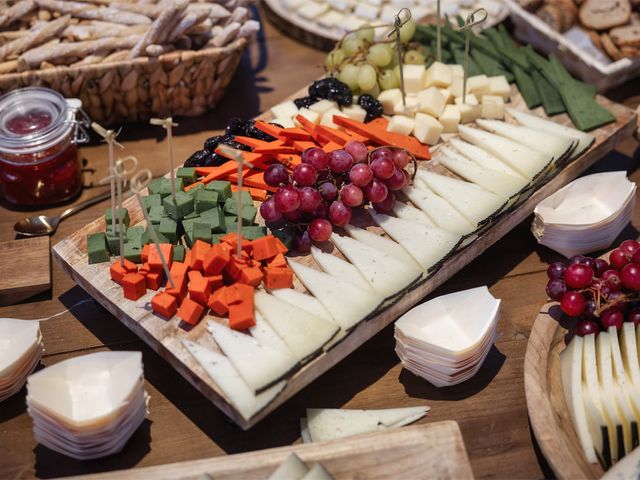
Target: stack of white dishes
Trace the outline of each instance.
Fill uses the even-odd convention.
[[[495,341],[500,301],[492,296],[485,286],[437,297],[416,307],[404,314],[395,324],[396,351],[405,369],[425,379],[437,387],[452,386],[468,380],[477,373]]]
[[[121,451],[131,436],[143,422],[147,414],[148,396],[144,390],[142,357],[140,352],[99,352],[63,361],[30,376],[27,381],[27,401],[28,411],[34,422],[33,428],[35,439],[43,445],[57,452],[79,460],[86,460],[104,457]]]
[[[21,390],[27,378],[31,374],[38,364],[44,351],[40,329],[38,321],[21,320],[6,318],[0,318],[0,402],[7,399]]]
[[[538,204],[534,211],[535,216],[532,226],[532,231],[539,243],[552,249],[568,258],[575,255],[588,253],[608,248],[631,220],[635,208],[636,184],[628,180],[624,171],[617,171],[594,174],[577,179],[564,187]]]

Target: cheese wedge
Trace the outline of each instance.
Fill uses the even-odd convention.
[[[400,201],[396,201],[393,207],[393,211],[394,215],[400,218],[418,223],[423,223],[429,226],[435,226],[432,220],[421,210],[409,204]]]
[[[325,273],[303,265],[291,259],[287,259],[289,265],[303,285],[316,297],[331,314],[340,327],[347,331],[351,329],[374,312],[382,300],[379,296],[370,290],[361,288],[348,281],[342,280]]]
[[[414,258],[399,244],[390,238],[350,225],[346,225],[344,228],[351,237],[364,243],[378,250],[381,250],[387,252],[399,261],[409,264],[413,264],[421,268]]]
[[[634,388],[638,391],[640,391],[640,362],[638,358],[638,348],[636,340],[634,324],[629,322],[624,322],[620,338],[620,348],[624,369]]]
[[[603,465],[607,468],[612,464],[611,446],[609,440],[609,427],[602,413],[590,395],[585,383],[583,382],[582,387],[585,410],[591,438],[593,442],[595,451]]]
[[[475,226],[446,201],[427,188],[421,187],[415,185],[406,187],[402,190],[412,203],[424,212],[433,222],[438,227],[447,231],[461,235],[465,235],[474,231]]]
[[[316,316],[335,323],[335,321],[328,311],[324,307],[316,298],[302,292],[289,288],[279,289],[269,291],[272,295],[283,300]]]
[[[614,327],[610,327],[608,332],[611,338],[611,347],[613,364],[614,376],[615,380],[619,386],[621,394],[628,402],[634,414],[636,420],[640,425],[640,391],[630,382],[628,374],[625,370],[621,352],[619,346],[617,331]]]
[[[332,276],[351,283],[356,286],[362,289],[372,291],[370,284],[365,279],[355,266],[348,262],[334,255],[325,252],[315,246],[311,246],[311,254],[313,259],[323,271]]]
[[[424,416],[431,409],[428,407],[410,407],[405,408],[373,410],[325,409],[307,409],[307,419],[310,438],[314,442],[333,440],[363,433],[372,432],[392,428],[403,423],[406,418],[410,417],[414,421]]]
[[[309,471],[306,465],[295,453],[291,453],[285,460],[271,475],[267,480],[301,480]]]
[[[521,174],[497,158],[491,155],[484,150],[476,146],[466,142],[456,137],[449,139],[448,144],[454,148],[461,155],[485,168],[493,170],[512,176],[518,177],[526,180],[525,176]]]
[[[330,341],[340,328],[336,324],[316,316],[275,297],[264,291],[258,289],[255,294],[255,307],[264,317],[277,334],[284,342],[297,359],[301,362],[321,351],[323,346]]]
[[[403,246],[426,271],[433,268],[457,247],[461,239],[460,235],[446,231],[436,227],[429,227],[423,224],[411,222],[376,212],[372,209],[367,210],[375,222],[392,238]]]
[[[269,404],[286,385],[286,381],[281,381],[261,393],[256,395],[239,374],[227,357],[219,353],[206,348],[188,340],[183,340],[183,345],[222,391],[225,396],[244,418],[248,420]]]
[[[302,480],[335,480],[333,476],[326,470],[324,466],[317,462],[308,472],[303,478]]]
[[[438,174],[422,169],[418,169],[416,178],[423,182],[427,187],[446,200],[474,225],[477,225],[499,212],[506,202],[506,198],[497,195],[475,184]]]
[[[296,367],[298,363],[295,357],[291,354],[287,354],[259,342],[254,338],[248,335],[231,329],[214,321],[209,321],[207,328],[220,348],[247,384],[254,392],[259,393],[266,390],[280,381]]]
[[[423,271],[412,264],[399,262],[387,252],[376,249],[350,237],[342,237],[334,232],[331,236],[331,241],[358,270],[370,285],[374,291],[386,298],[393,296],[401,291],[421,277]]]
[[[283,340],[258,311],[254,311],[256,324],[248,330],[258,342],[290,355],[292,354],[292,352]]]
[[[527,178],[532,179],[544,170],[553,158],[541,152],[530,148],[500,136],[467,126],[461,125],[459,128],[460,136],[465,140],[483,149],[515,169]]]

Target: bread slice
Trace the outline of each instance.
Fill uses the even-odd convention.
[[[609,33],[610,37],[616,44],[619,48],[626,47],[640,47],[640,25],[628,25],[630,26],[619,27],[613,28]]]
[[[627,24],[629,22],[631,13],[631,5],[629,0],[585,0],[580,7],[579,14],[580,21],[586,28],[598,30],[604,30]]]
[[[561,9],[558,5],[552,4],[546,4],[538,10],[536,14],[542,21],[548,25],[554,30],[561,33],[565,31],[564,24],[564,17]]]

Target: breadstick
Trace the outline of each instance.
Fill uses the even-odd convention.
[[[111,8],[135,13],[143,15],[153,19],[157,18],[162,12],[163,8],[161,6],[154,4],[145,4],[126,2],[113,2],[108,6]]]
[[[235,8],[228,20],[225,23],[229,24],[234,22],[243,23],[248,20],[250,15],[248,9],[244,7],[240,6]]]
[[[117,37],[141,34],[147,31],[147,27],[143,25],[137,26],[130,26],[119,24],[114,24],[106,22],[94,22],[78,25],[72,25],[66,28],[64,32],[64,36],[79,40],[86,40],[109,37]]]
[[[90,55],[77,62],[69,64],[70,67],[77,67],[81,66],[90,65],[102,62],[102,60],[105,58],[101,55]]]
[[[196,4],[191,4],[187,7],[189,11],[197,13],[205,12],[206,15],[214,21],[229,17],[232,13],[221,5],[217,4],[213,4],[195,3]]]
[[[4,62],[0,62],[0,74],[4,74],[13,72],[17,71],[17,67],[18,63],[15,59],[10,61]]]
[[[19,55],[32,48],[42,44],[59,35],[68,25],[71,17],[68,14],[54,21],[46,23],[33,30],[28,36],[11,41],[0,48],[0,61],[10,57]]]
[[[150,24],[151,20],[146,16],[131,12],[127,12],[110,8],[102,7],[90,7],[85,3],[74,1],[48,0],[36,0],[38,6],[45,9],[64,14],[70,14],[77,18],[96,20],[103,20],[115,23],[130,25]]]
[[[146,55],[150,57],[158,57],[163,54],[168,53],[175,50],[175,46],[165,44],[163,45],[153,44],[147,46],[145,50]]]
[[[209,43],[216,47],[221,47],[231,42],[236,38],[239,33],[241,27],[240,23],[235,22],[229,24],[225,26],[221,32],[212,39]]]
[[[0,28],[10,24],[26,15],[36,8],[36,4],[34,0],[21,0],[16,3],[12,6],[7,9],[4,13],[0,14]]]
[[[241,27],[238,36],[241,37],[248,37],[252,36],[257,33],[260,29],[260,23],[255,20],[247,20]]]
[[[191,35],[197,35],[206,34],[211,31],[212,27],[213,27],[213,23],[211,19],[207,18],[205,21],[193,26],[187,30],[186,34],[187,33]]]
[[[157,44],[167,33],[166,29],[178,18],[186,8],[188,4],[188,0],[179,0],[170,4],[152,24],[144,35],[140,39],[138,43],[133,47],[129,55],[129,58],[135,58],[142,55],[148,45]]]
[[[124,60],[128,57],[129,51],[128,49],[124,49],[126,50],[121,50],[113,53],[104,57],[104,58],[101,63],[119,62],[120,61]]]
[[[178,23],[171,31],[171,33],[166,40],[166,43],[172,43],[185,32],[198,23],[198,15],[191,12],[187,12]]]

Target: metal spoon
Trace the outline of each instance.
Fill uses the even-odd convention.
[[[14,229],[19,235],[31,237],[47,235],[52,235],[56,230],[60,221],[92,205],[107,199],[110,195],[110,191],[108,190],[101,194],[86,201],[70,207],[57,216],[52,217],[41,215],[32,217],[24,218],[19,221],[14,225]]]

